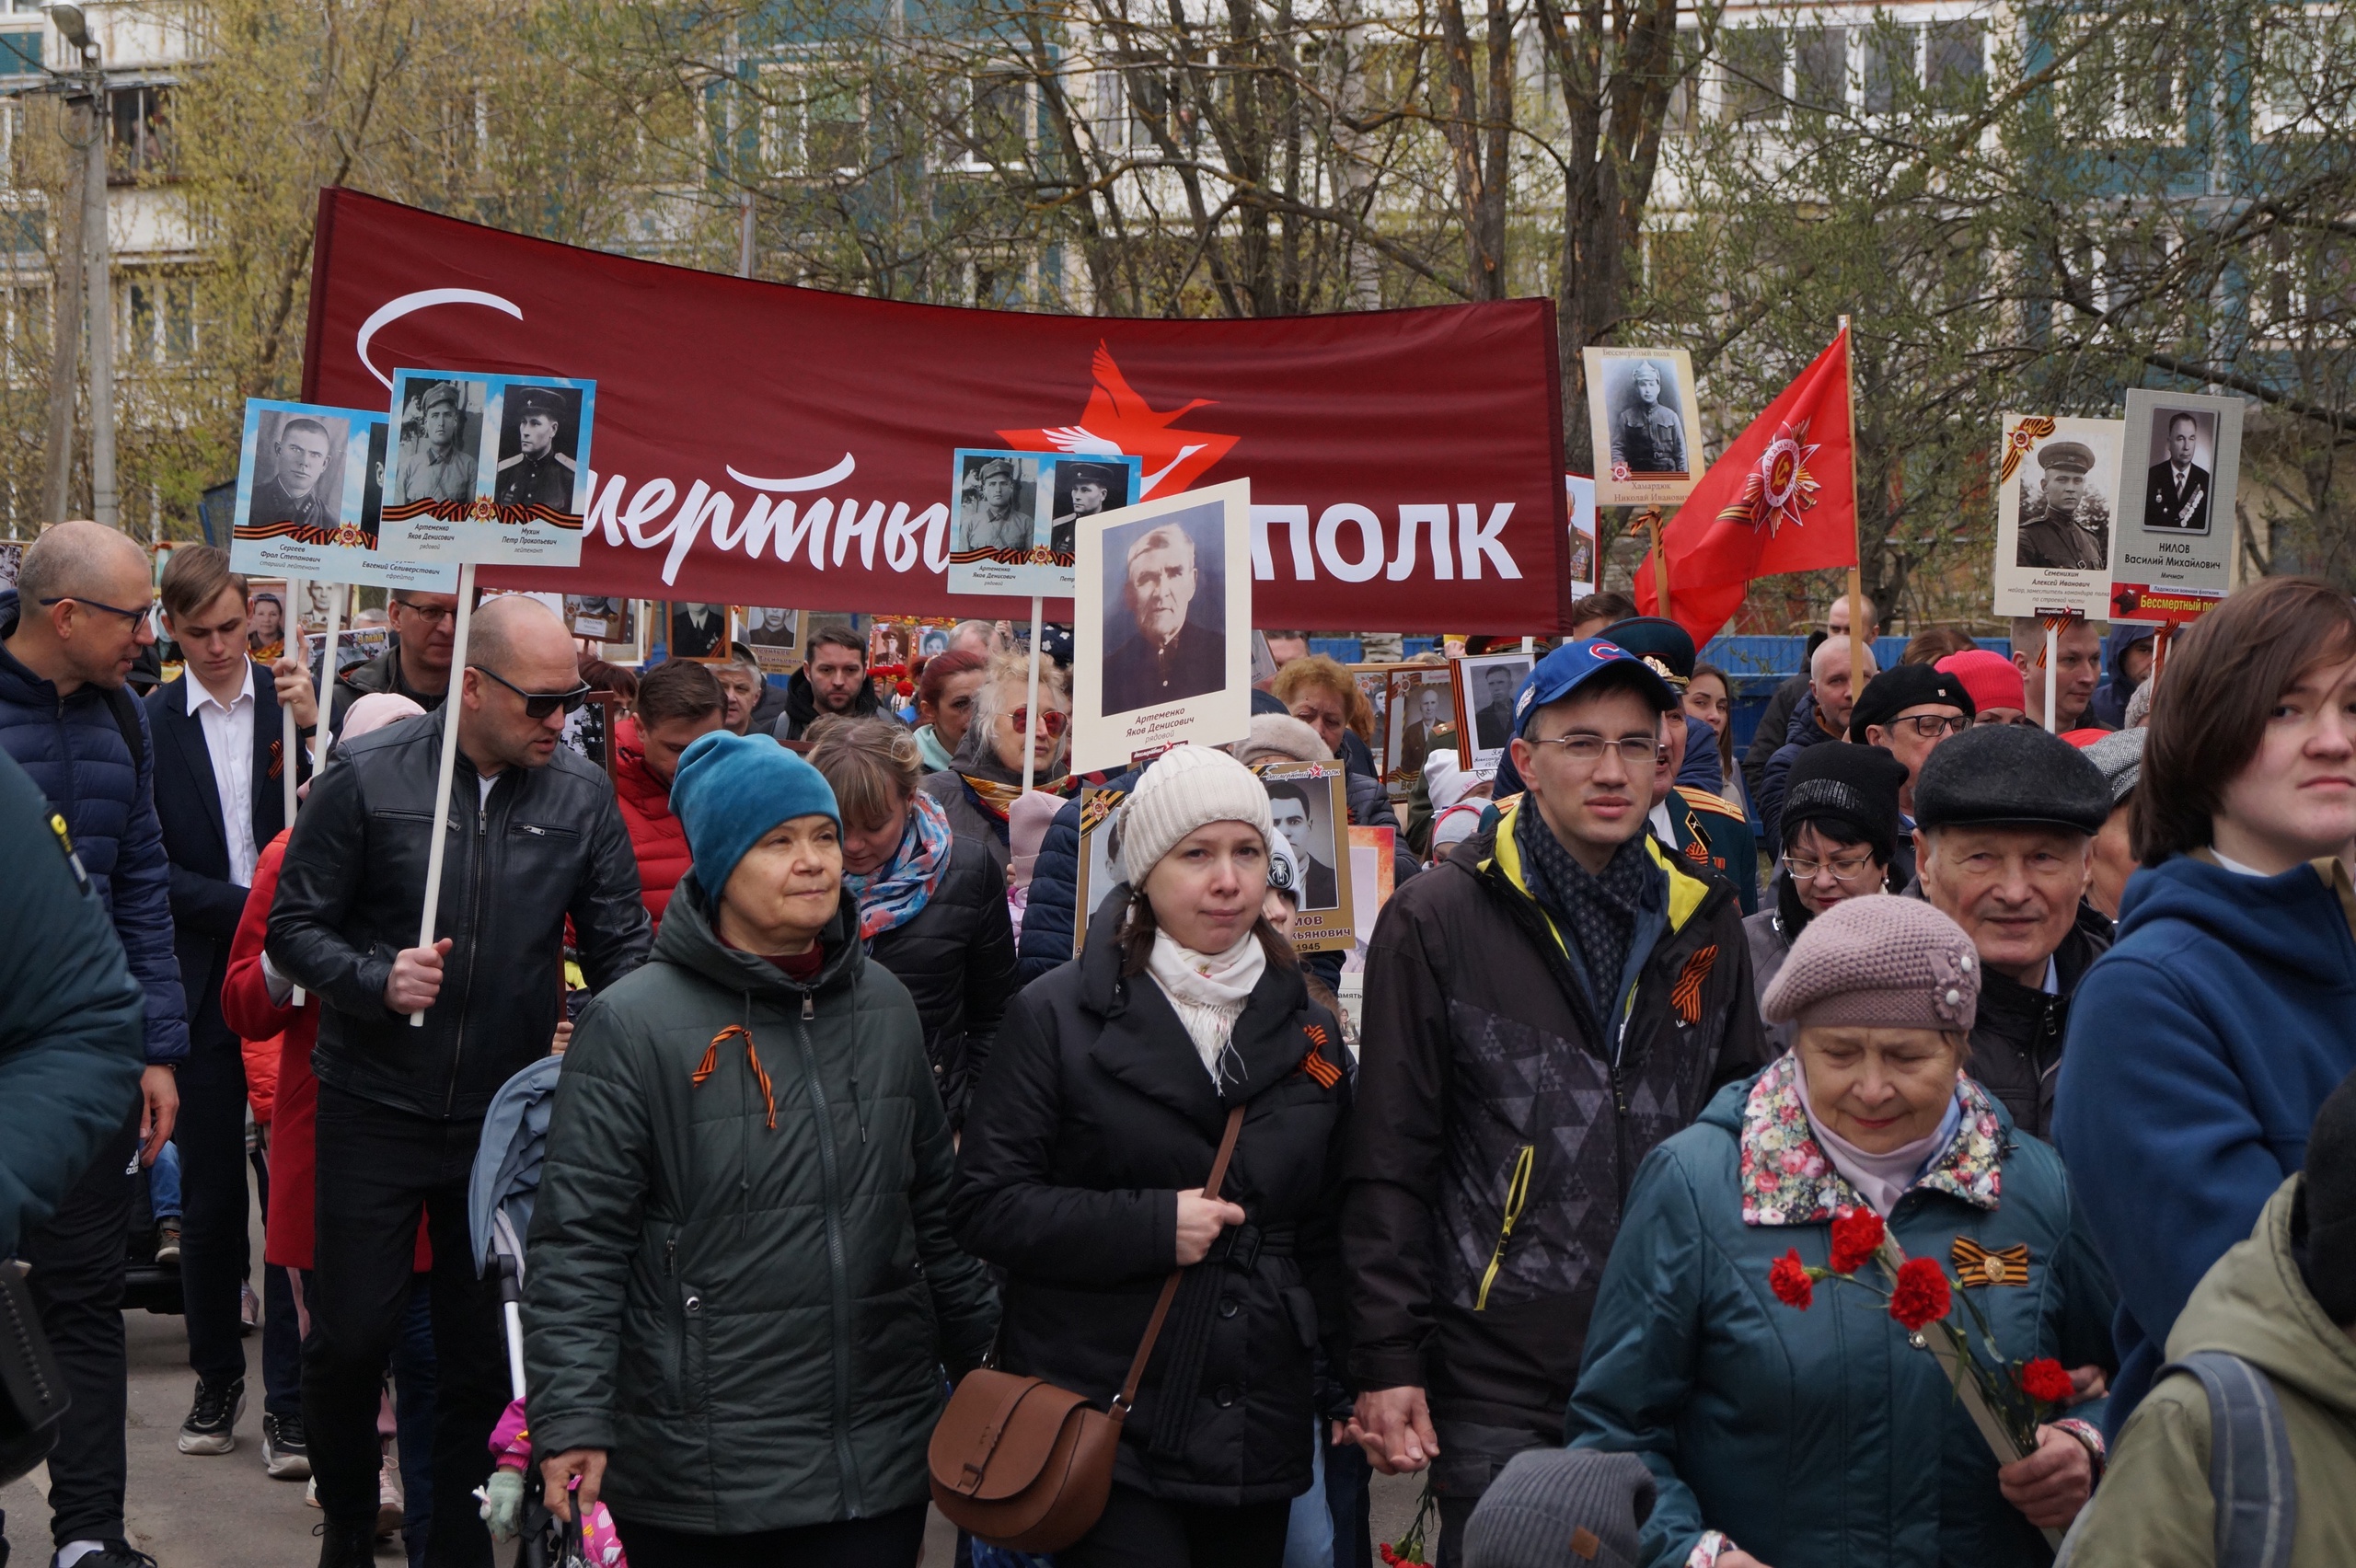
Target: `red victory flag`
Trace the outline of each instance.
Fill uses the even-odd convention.
[[[1758,577],[1857,564],[1856,507],[1847,330],[1843,331],[1713,465],[1664,529],[1671,616],[1701,644],[1717,633],[1742,605],[1750,582]],[[1655,564],[1650,551],[1634,574],[1635,599],[1643,613],[1657,615]]]

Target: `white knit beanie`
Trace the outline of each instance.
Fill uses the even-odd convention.
[[[1221,751],[1184,744],[1164,753],[1151,764],[1120,811],[1119,851],[1125,880],[1137,887],[1158,861],[1190,833],[1210,823],[1240,821],[1256,829],[1265,844],[1275,833],[1265,783],[1243,765]]]

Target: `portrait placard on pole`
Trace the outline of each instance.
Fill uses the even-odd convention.
[[[2235,505],[2244,405],[2238,398],[2132,389],[2126,394],[2125,470],[2142,482],[2123,490],[2110,589],[2110,610],[2114,618],[2174,626],[2194,620],[2223,600],[2229,591],[2238,530]]]
[[[1694,377],[1687,350],[1589,347],[1582,350],[1588,389],[1595,467],[1594,500],[1601,504],[1647,506],[1681,502],[1692,491],[1705,466]]]
[[[2109,615],[2110,560],[2118,532],[2114,525],[2120,491],[2122,421],[2070,417],[2005,414],[1998,464],[1998,523],[1992,575],[1994,613],[2007,617],[2072,614],[2100,619]]]
[[[1598,535],[1596,480],[1581,475],[1565,475],[1566,500],[1569,511],[1569,530],[1565,559],[1568,591],[1574,598],[1598,593],[1601,568]]]
[[[1292,945],[1303,952],[1349,948],[1356,940],[1357,920],[1354,901],[1345,769],[1340,762],[1283,764],[1256,768],[1266,790],[1274,824],[1289,845],[1297,872],[1297,907],[1291,928]]]
[[[1136,754],[1184,743],[1219,746],[1249,733],[1251,694],[1252,529],[1249,480],[1236,480],[1102,514],[1077,529],[1072,769],[1082,772],[1126,766]]]
[[[357,583],[394,590],[454,593],[457,575],[454,566],[396,558],[382,550],[380,525],[390,422],[386,413],[267,399],[248,399],[230,543],[231,569],[250,577],[283,577],[329,584]]]
[[[402,369],[393,378],[394,457],[387,480],[383,526],[388,548],[405,559],[441,562],[572,568],[579,564],[595,397],[594,381]]]
[[[1023,452],[1001,449],[958,448],[953,454],[952,525],[947,587],[952,594],[1022,594],[1061,598],[1073,593],[1076,533],[1080,520],[1132,504],[1139,497],[1143,460],[1135,455]]]

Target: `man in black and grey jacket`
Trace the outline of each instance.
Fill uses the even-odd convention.
[[[321,1568],[362,1568],[372,1562],[376,1504],[378,1382],[402,1314],[421,1211],[432,1227],[438,1383],[431,1562],[489,1567],[491,1547],[468,1493],[481,1479],[485,1442],[508,1397],[495,1282],[478,1279],[468,1233],[468,1185],[485,1109],[502,1081],[549,1050],[562,1010],[562,947],[568,917],[584,974],[599,989],[640,966],[652,942],[630,842],[605,774],[557,744],[565,716],[583,698],[572,641],[559,620],[530,599],[502,597],[477,614],[460,697],[448,839],[433,947],[416,947],[445,716],[402,721],[351,744],[316,785],[286,851],[265,948],[271,965],[325,1004],[313,1063],[319,1083],[318,1242],[304,1378],[304,1412],[326,1526]]]
[[[1392,896],[1370,941],[1362,1052],[1345,1177],[1342,1244],[1350,1297],[1349,1378],[1358,1391],[1353,1433],[1385,1472],[1431,1469],[1441,1514],[1440,1562],[1454,1562],[1472,1505],[1516,1452],[1559,1444],[1587,1324],[1635,1168],[1652,1147],[1689,1124],[1720,1083],[1753,1071],[1766,1057],[1738,899],[1726,882],[1696,873],[1646,832],[1664,714],[1679,718],[1669,687],[1647,665],[1611,642],[1589,638],[1542,660],[1515,699],[1512,755],[1527,791],[1501,803],[1501,820]]]

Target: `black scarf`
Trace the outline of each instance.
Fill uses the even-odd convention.
[[[1646,896],[1650,864],[1642,836],[1621,845],[1600,876],[1589,874],[1559,841],[1528,797],[1516,813],[1516,839],[1530,894],[1565,934],[1583,964],[1598,1022],[1608,1031],[1619,1003],[1618,987]]]

